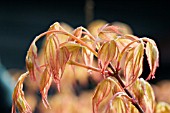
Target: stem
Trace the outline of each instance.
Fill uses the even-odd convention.
[[[70,65],[75,65],[81,67],[92,70],[98,72],[102,71],[100,69],[95,67],[89,66],[76,62],[75,62],[71,60],[70,60],[66,63],[72,64]]]
[[[51,31],[47,31],[39,35],[33,40],[32,44],[35,44],[36,40],[37,41],[42,37],[47,34],[55,32],[64,34],[69,36],[78,42],[82,45],[86,47],[97,57],[98,55],[96,51],[85,43],[85,42],[79,39],[75,36],[65,31],[57,30],[49,30]],[[31,46],[30,45],[30,47],[31,47]]]
[[[113,76],[117,79],[120,84],[124,89],[124,90],[127,94],[128,96],[132,98],[133,101],[132,102],[133,105],[137,108],[140,113],[144,113],[143,109],[141,107],[137,101],[134,97],[130,92],[127,88],[126,90],[126,87],[119,75],[118,72],[115,73],[110,76]],[[115,71],[111,63],[109,63],[109,67],[111,68],[114,73]]]

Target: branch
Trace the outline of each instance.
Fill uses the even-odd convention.
[[[140,113],[144,113],[143,109],[141,107],[137,101],[134,97],[130,92],[129,90],[125,88],[125,85],[119,75],[115,70],[112,65],[113,64],[109,63],[109,67],[111,68],[113,72],[115,72],[117,73],[111,74],[113,73],[110,73],[112,77],[113,76],[117,79],[120,84],[124,89],[124,90],[127,94],[128,96],[132,98],[133,101],[132,102],[133,105],[137,108]]]
[[[75,65],[81,67],[92,70],[97,72],[101,72],[102,71],[98,68],[86,65],[79,63],[71,60],[70,59],[67,63],[71,65]]]

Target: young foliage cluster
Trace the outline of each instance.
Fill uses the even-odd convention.
[[[87,69],[88,74],[89,73],[92,77],[94,72],[98,72],[101,77],[102,75],[103,80],[99,82],[95,89],[94,94],[92,99],[93,113],[101,112],[110,113],[145,113],[162,113],[165,109],[170,112],[169,107],[170,106],[159,103],[156,103],[153,91],[151,86],[146,80],[148,80],[155,77],[155,71],[159,64],[159,53],[156,44],[152,39],[145,37],[140,38],[131,34],[127,34],[119,27],[107,24],[97,30],[95,35],[90,32],[84,27],[78,27],[71,32],[69,32],[62,27],[60,23],[56,22],[45,32],[36,37],[31,44],[28,50],[26,58],[26,62],[27,72],[21,75],[15,87],[13,94],[13,100],[12,113],[16,112],[16,105],[20,112],[31,113],[31,109],[24,96],[23,87],[23,82],[25,77],[29,76],[33,81],[37,81],[37,77],[40,77],[39,85],[39,89],[41,94],[43,103],[46,108],[51,108],[49,103],[47,99],[48,91],[53,81],[55,83],[58,90],[60,93],[61,87],[60,82],[62,78],[66,65],[70,65],[74,71],[76,65],[77,66]],[[151,71],[145,81],[144,79],[140,78],[143,71],[143,67],[144,53],[146,55],[150,70]],[[45,35],[45,41],[43,47],[43,51],[41,55],[38,54],[38,49],[36,45],[37,41]],[[97,58],[97,66],[94,66],[94,61],[95,63]]]

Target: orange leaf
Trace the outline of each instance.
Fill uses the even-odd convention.
[[[150,84],[142,78],[139,79],[138,78],[132,86],[131,89],[135,97],[144,111],[144,112],[149,113],[153,113],[155,106],[155,99],[154,92]]]
[[[130,100],[131,100],[126,93],[122,92],[117,92],[112,98],[109,103],[107,107],[105,112],[108,113],[129,113],[129,108]]]
[[[74,61],[76,61],[78,58],[79,52],[80,54],[80,49],[84,47],[83,46],[79,44],[72,41],[68,41],[68,42],[62,44],[61,48],[66,47],[68,50],[70,54],[70,59]]]
[[[110,26],[107,24],[106,25],[101,28],[100,27],[100,32],[102,32],[115,33],[120,35],[123,34],[119,31],[119,27],[117,26],[112,26],[114,25]]]
[[[134,49],[133,58],[133,72],[134,76],[137,76],[134,78],[138,78],[142,73],[143,69],[143,62],[144,48],[143,42],[141,40],[141,43]]]
[[[35,73],[35,69],[39,70],[39,68],[36,62],[37,54],[37,48],[35,44],[32,44],[30,47],[30,48],[27,53],[26,60],[26,64],[27,70],[28,70],[30,74],[30,78],[33,80],[36,80]]]
[[[42,96],[42,100],[44,105],[46,108],[50,108],[50,106],[47,100],[48,91],[51,85],[52,81],[52,76],[49,75],[47,68],[46,68],[43,73],[41,78],[40,85],[40,91]]]
[[[73,32],[73,35],[79,38],[81,38],[82,34],[82,27],[80,27],[76,28]]]
[[[111,83],[111,81],[109,79],[105,79],[99,83],[95,90],[95,91],[92,102],[93,102],[93,113],[97,113],[99,104],[108,96],[111,91],[111,86],[112,88]]]
[[[109,41],[103,44],[99,50],[98,55],[99,62],[98,62],[100,67],[101,64],[102,72],[106,69],[108,65],[112,60],[117,58],[119,50],[118,52],[118,50],[116,42],[114,40],[110,40],[112,41]]]
[[[29,72],[27,72],[25,73],[20,76],[14,89],[13,96],[12,94],[13,102],[12,109],[12,113],[16,113],[15,104],[17,106],[19,111],[22,113],[32,113],[31,109],[29,105],[25,99],[23,90],[21,89],[23,89],[23,85],[24,79],[28,76]]]
[[[67,48],[65,47],[63,47],[59,49],[59,64],[61,71],[61,78],[62,76],[62,75],[64,71],[66,64],[70,56],[70,54]]]
[[[45,60],[47,67],[49,73],[52,74],[54,81],[57,85],[58,90],[60,90],[58,86],[59,86],[60,81],[61,77],[59,72],[60,72],[59,56],[59,43],[55,36],[54,35],[50,35],[48,38],[45,48]]]
[[[133,53],[134,49],[132,49],[128,51],[125,59],[124,70],[124,74],[126,82],[126,85],[130,84],[132,81],[131,81],[133,77]]]
[[[146,45],[146,52],[145,50],[147,58],[149,65],[151,71],[147,79],[148,81],[151,77],[154,78],[155,78],[155,75],[154,77],[156,69],[159,65],[159,54],[158,49],[154,41],[150,39],[149,39]]]

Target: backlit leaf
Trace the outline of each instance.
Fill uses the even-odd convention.
[[[94,55],[90,50],[85,47],[83,48],[82,49],[82,55],[84,63],[89,66],[92,66],[93,62]],[[85,43],[86,41],[86,44],[90,46],[92,49],[93,47],[93,41],[90,40],[89,36],[86,35],[80,39],[83,40]]]
[[[146,45],[146,50],[145,48],[146,52],[147,58],[149,65],[151,71],[147,79],[147,80],[151,78],[155,78],[155,75],[154,77],[156,69],[159,65],[159,53],[156,45],[154,41],[150,39],[147,40],[149,40]]]
[[[61,77],[63,75],[66,64],[70,56],[70,54],[67,48],[65,47],[63,47],[59,49],[59,64],[61,71]]]
[[[80,51],[83,46],[72,41],[69,41],[67,42],[63,44],[62,44],[61,48],[66,47],[68,51],[70,54],[70,59],[74,61],[78,60],[78,57],[80,56],[78,56],[80,52]]]
[[[59,86],[60,82],[61,76],[60,74],[62,74],[58,72],[60,72],[59,57],[59,43],[55,36],[54,35],[50,35],[47,41],[45,48],[45,62],[47,66],[47,68],[49,73],[52,74],[54,81],[57,85],[58,90],[60,91],[60,86],[59,88],[60,84]]]
[[[143,59],[144,51],[144,47],[143,43],[141,43],[134,49],[133,60],[133,67],[134,67],[133,71],[134,75],[138,77],[142,74],[143,68]]]
[[[122,34],[119,30],[120,28],[116,26],[109,26],[107,23],[106,25],[101,28],[100,27],[100,32],[102,32],[115,33],[121,35]]]
[[[36,62],[37,54],[37,48],[35,44],[32,44],[29,49],[27,53],[26,60],[26,65],[28,72],[29,70],[31,80],[36,80],[35,71],[36,69],[39,70],[39,68]]]
[[[124,92],[118,92],[114,94],[112,98],[111,98],[109,103],[107,107],[106,108],[106,113],[129,113],[130,109],[129,108],[131,102],[131,98]]]
[[[41,78],[40,85],[40,91],[42,96],[42,100],[44,105],[46,108],[50,108],[50,106],[47,100],[48,91],[51,85],[52,80],[52,76],[50,76],[48,71],[47,68],[46,68],[43,73]]]
[[[24,79],[28,76],[29,72],[27,72],[25,73],[20,76],[14,89],[13,96],[12,94],[13,102],[12,109],[12,113],[16,113],[16,111],[15,104],[17,106],[19,111],[22,113],[32,113],[31,109],[29,105],[25,99],[23,90],[21,89],[23,89],[23,85]]]
[[[153,113],[155,105],[155,98],[153,90],[149,83],[142,78],[138,79],[137,80],[132,86],[131,89],[135,97],[138,101],[143,110],[147,113]]]
[[[82,27],[80,27],[76,28],[73,32],[73,35],[79,38],[81,38],[82,34]]]
[[[118,52],[118,50],[116,42],[114,40],[110,41],[109,41],[103,44],[99,50],[98,55],[98,59],[99,61],[98,62],[100,67],[101,64],[102,72],[106,69],[108,65],[112,60],[117,58],[119,50]]]
[[[115,99],[111,101],[109,108],[110,109],[107,109],[106,113],[127,113],[128,111],[128,109],[126,103],[128,103],[124,101],[122,97],[118,96],[116,97],[115,98]]]
[[[97,113],[99,104],[108,96],[111,91],[112,87],[111,89],[112,85],[111,87],[111,81],[109,79],[105,79],[99,83],[96,88],[95,91],[92,102],[93,102],[93,113]]]
[[[126,85],[130,85],[128,84],[132,83],[133,77],[133,53],[134,49],[130,49],[127,53],[125,60],[124,67],[124,74],[126,82]]]

